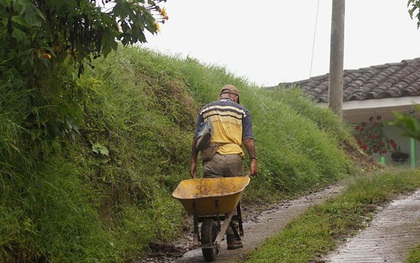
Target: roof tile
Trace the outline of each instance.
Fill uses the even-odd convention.
[[[404,60],[398,63],[390,63],[357,69],[348,70],[344,70],[343,75],[343,97],[344,101],[364,100],[369,99],[394,98],[406,96],[420,96],[420,58],[414,58],[416,59]],[[295,86],[300,86],[304,92],[315,99],[320,102],[327,102],[328,98],[329,82],[329,74],[316,76],[309,79],[288,83],[280,83],[279,86],[284,86],[288,87]]]

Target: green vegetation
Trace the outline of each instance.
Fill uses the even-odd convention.
[[[415,263],[420,262],[420,244],[417,245],[417,246],[412,249],[407,260],[407,263]]]
[[[96,59],[79,79],[71,63],[54,66],[44,72],[51,78],[40,79],[41,84],[28,91],[24,76],[4,62],[0,64],[0,162],[2,167],[0,174],[0,262],[38,262],[42,261],[77,262],[124,262],[145,254],[151,242],[169,242],[175,240],[191,222],[184,223],[185,212],[179,202],[170,195],[181,180],[188,179],[190,147],[197,113],[202,105],[217,98],[219,88],[228,83],[234,84],[241,92],[241,101],[253,114],[260,174],[253,179],[244,196],[244,202],[273,202],[280,199],[293,197],[329,184],[346,176],[359,173],[357,169],[342,149],[342,145],[354,145],[348,128],[339,123],[331,111],[318,108],[296,90],[263,90],[229,73],[223,68],[211,65],[203,65],[193,59],[183,59],[161,55],[139,48],[122,48],[117,52],[110,53],[108,57]]]
[[[381,205],[392,200],[399,194],[412,191],[420,187],[420,172],[415,171],[390,172],[380,173],[370,177],[365,176],[356,178],[354,183],[350,183],[345,192],[338,197],[325,202],[312,208],[306,213],[290,223],[286,227],[283,231],[268,240],[259,250],[252,254],[246,262],[309,262],[316,261],[320,255],[324,255],[333,249],[337,247],[338,240],[356,234],[358,230],[364,228],[374,212],[377,205]],[[418,262],[418,250],[413,252],[409,262]]]
[[[36,86],[43,69],[47,68],[56,63],[60,64],[66,57],[70,57],[74,63],[79,63],[79,73],[84,70],[84,63],[102,55],[107,56],[112,50],[116,50],[119,44],[130,45],[146,41],[145,32],[156,34],[159,30],[159,23],[164,23],[168,18],[166,10],[158,5],[165,0],[140,0],[122,1],[108,0],[104,1],[94,0],[63,1],[59,0],[31,1],[20,1],[2,0],[0,4],[0,28],[1,36],[0,43],[3,48],[0,51],[0,58],[6,60],[9,65],[25,73],[27,79],[34,77],[28,86]]]

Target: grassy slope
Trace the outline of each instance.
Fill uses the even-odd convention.
[[[200,64],[197,60],[168,57],[136,48],[128,48],[112,54],[105,60],[99,59],[94,62],[94,69],[86,69],[86,73],[77,82],[77,101],[83,113],[78,136],[64,141],[57,139],[39,146],[43,153],[41,160],[26,153],[29,168],[7,169],[7,175],[0,178],[2,188],[0,208],[5,212],[0,215],[0,260],[12,262],[17,259],[37,261],[44,260],[65,262],[122,261],[134,258],[147,252],[149,242],[174,240],[182,231],[185,213],[179,203],[169,196],[180,180],[188,178],[190,144],[196,116],[200,106],[217,98],[217,93],[225,83],[235,84],[241,92],[241,103],[250,109],[253,116],[260,173],[247,189],[244,199],[249,202],[270,202],[283,198],[288,198],[323,186],[358,171],[338,145],[343,141],[351,141],[348,129],[339,123],[329,110],[316,108],[315,104],[302,98],[298,91],[262,90],[217,66]],[[2,120],[4,135],[22,140],[24,135],[13,131],[14,126]],[[10,155],[2,163],[18,164],[18,157]],[[12,123],[18,124],[20,116],[11,114]]]

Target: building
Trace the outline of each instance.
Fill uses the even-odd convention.
[[[352,70],[344,70],[343,81],[343,120],[351,124],[357,124],[363,122],[368,122],[370,117],[381,116],[382,120],[392,121],[394,118],[394,111],[403,113],[417,115],[415,104],[420,104],[420,58],[416,58],[409,60],[404,60],[398,63],[390,63]],[[385,126],[384,131],[387,136],[394,139],[402,150],[410,154],[410,158],[406,161],[397,163],[392,160],[390,152],[384,155],[374,154],[373,157],[380,159],[387,164],[408,166],[415,167],[420,164],[420,148],[416,146],[420,143],[411,138],[401,136],[401,130],[395,127]],[[323,106],[327,106],[328,102],[329,78],[329,74],[312,77],[308,79],[300,81],[285,83],[279,83],[280,86],[301,88],[303,92]]]

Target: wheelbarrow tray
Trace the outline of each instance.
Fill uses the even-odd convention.
[[[231,212],[235,210],[243,194],[243,191],[250,181],[249,176],[239,176],[235,177],[212,178],[192,179],[182,180],[172,194],[173,197],[179,200],[189,214],[200,216],[207,216],[223,214]]]

